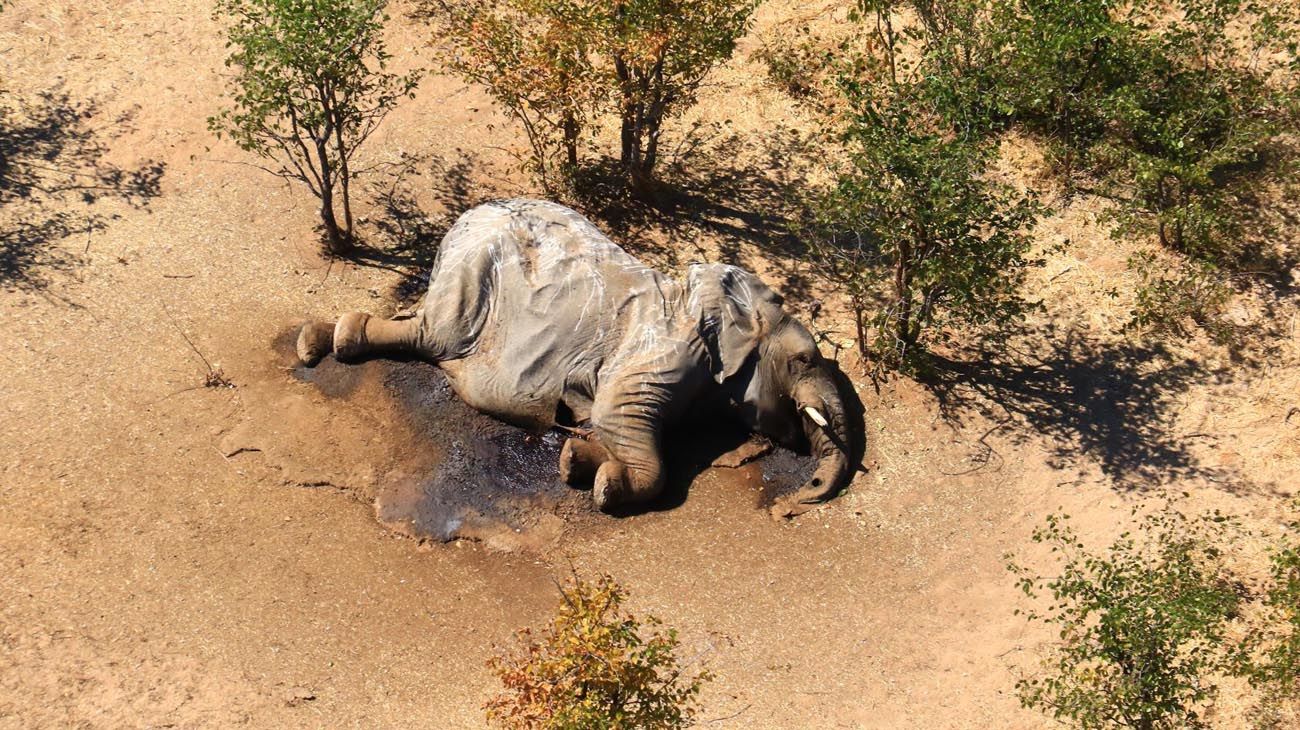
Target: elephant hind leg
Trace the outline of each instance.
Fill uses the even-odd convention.
[[[312,366],[331,351],[342,361],[358,361],[374,355],[395,355],[420,354],[420,318],[414,317],[386,320],[359,312],[347,313],[333,326],[315,322],[307,323],[300,332],[297,344],[297,354],[304,364]]]

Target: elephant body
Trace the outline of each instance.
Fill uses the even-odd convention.
[[[780,298],[751,273],[730,265],[694,264],[680,282],[640,263],[573,210],[550,202],[520,199],[483,204],[463,214],[444,237],[425,297],[413,314],[387,321],[356,313],[343,316],[334,327],[307,324],[299,337],[299,355],[308,365],[332,350],[342,359],[355,359],[379,352],[413,352],[442,366],[457,394],[473,408],[532,430],[590,423],[593,437],[566,441],[559,470],[571,484],[593,479],[595,500],[602,509],[649,500],[662,488],[662,433],[694,405],[706,400],[728,401],[751,426],[785,444],[811,443],[824,464],[796,502],[806,504],[824,499],[848,479],[848,454],[837,453],[848,440],[808,422],[802,412],[808,405],[842,424],[843,407],[819,374],[820,355],[807,331],[783,313]]]
[[[688,335],[703,325],[705,301],[694,292],[695,266],[685,285],[635,260],[576,212],[552,203],[526,199],[484,204],[464,214],[446,236],[418,314],[423,348],[443,367],[458,394],[474,408],[527,428],[544,429],[561,420],[573,426],[611,408],[666,408],[681,399],[657,399],[656,386],[671,383],[674,394],[703,384],[698,363],[707,357],[700,339]],[[644,391],[638,400],[619,402],[609,384],[620,380],[635,369]]]

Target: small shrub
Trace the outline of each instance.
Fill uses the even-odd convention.
[[[1004,64],[995,69],[996,86],[1003,91],[1004,111],[1045,141],[1050,160],[1069,186],[1079,165],[1088,163],[1087,153],[1104,135],[1108,125],[1106,99],[1130,77],[1131,36],[1138,30],[1128,21],[1141,3],[1120,3],[1115,0],[1004,0],[996,4],[994,11],[999,42],[1006,51]]]
[[[707,670],[688,678],[676,654],[679,644],[674,629],[661,630],[662,625],[655,617],[639,618],[621,608],[627,593],[606,574],[591,582],[576,577],[560,590],[562,600],[552,625],[535,638],[527,628],[519,633],[520,651],[492,659],[488,664],[504,685],[504,691],[485,705],[489,721],[501,727],[539,729],[598,728],[644,729],[681,728],[691,725],[702,684],[711,678]]]
[[[764,66],[770,83],[778,89],[797,100],[811,99],[817,93],[820,79],[831,63],[831,53],[816,43],[807,27],[802,27],[796,35],[797,43],[787,32],[778,33],[764,39],[760,47],[752,53],[753,58]]]
[[[1263,609],[1261,617],[1248,632],[1239,649],[1235,673],[1245,677],[1262,695],[1257,714],[1261,727],[1295,727],[1300,718],[1300,545],[1295,541],[1300,524],[1293,524],[1290,537],[1282,542],[1272,555],[1270,579],[1263,593]]]
[[[389,56],[382,38],[385,0],[218,0],[216,16],[228,22],[228,46],[234,50],[225,63],[235,71],[231,83],[233,105],[207,121],[216,135],[228,135],[242,148],[274,164],[268,172],[305,184],[321,202],[320,215],[330,251],[343,252],[354,244],[350,184],[356,173],[351,164],[354,154],[401,97],[412,95],[418,74],[396,75],[385,70]],[[342,206],[342,222],[335,208]]]
[[[1239,598],[1222,564],[1221,546],[1229,537],[1235,523],[1216,513],[1192,519],[1170,509],[1144,519],[1138,537],[1126,532],[1103,552],[1090,552],[1078,539],[1065,516],[1050,515],[1045,526],[1034,531],[1033,542],[1047,545],[1060,561],[1052,577],[1040,576],[1014,562],[1009,564],[1023,592],[1032,599],[1048,593],[1049,607],[1029,612],[1029,618],[1050,625],[1061,637],[1039,671],[1016,683],[1021,703],[1081,728],[1186,728],[1203,726],[1201,711],[1213,700],[1217,687],[1206,677],[1225,668],[1224,628],[1236,610]]]
[[[620,160],[634,188],[644,190],[653,180],[663,122],[692,106],[705,75],[715,66],[731,56],[737,40],[749,26],[757,0],[695,0],[686,3],[673,0],[615,0],[611,16],[604,22],[605,42],[616,88],[620,129]]]
[[[1234,293],[1223,273],[1213,264],[1183,258],[1172,267],[1148,251],[1134,256],[1128,264],[1140,277],[1134,313],[1128,327],[1184,337],[1191,335],[1189,324],[1193,323],[1203,329],[1216,343],[1229,347],[1239,345],[1243,334],[1240,327],[1226,318],[1226,309]]]
[[[476,0],[463,5],[433,0],[450,44],[447,63],[469,81],[485,85],[493,97],[525,125],[537,167],[546,185],[548,172],[556,168],[568,178],[579,162],[579,145],[583,128],[610,114],[618,120],[621,171],[633,188],[644,192],[653,180],[663,123],[691,106],[707,73],[732,54],[736,41],[749,26],[755,0],[699,0],[683,3],[670,0],[507,0],[501,3]],[[564,150],[565,165],[550,164],[556,150]]]
[[[578,164],[581,139],[598,110],[606,106],[608,90],[594,69],[595,40],[584,0],[508,0],[502,3],[477,1],[442,4],[429,16],[443,19],[442,30],[452,43],[441,53],[444,64],[470,82],[480,84],[523,126],[533,154],[533,169],[548,188],[558,173],[567,178]]]
[[[1232,330],[1211,313],[1223,303],[1233,272],[1269,266],[1272,231],[1260,224],[1256,211],[1265,190],[1295,181],[1294,136],[1297,130],[1298,19],[1293,4],[1234,0],[995,0],[994,15],[1006,61],[992,73],[1008,116],[1041,138],[1071,191],[1078,173],[1088,174],[1096,189],[1112,201],[1116,236],[1153,235],[1161,245],[1185,258],[1177,274],[1154,276],[1138,270],[1145,282],[1134,322],[1154,321],[1156,331],[1183,333],[1169,321],[1197,321],[1218,341],[1232,339]]]
[[[1260,56],[1284,56],[1283,68],[1300,69],[1294,45],[1295,19],[1272,12],[1266,5],[1238,0],[1179,0],[1173,3],[1153,3],[1147,18],[1138,15],[1131,25],[1126,81],[1101,101],[1109,133],[1089,152],[1106,174],[1113,195],[1120,197],[1120,220],[1153,229],[1162,245],[1197,260],[1226,267],[1239,267],[1251,253],[1243,246],[1250,194],[1272,179],[1289,176],[1292,166],[1280,140],[1295,129],[1295,88],[1270,75],[1270,65],[1259,63]],[[1248,27],[1244,42],[1234,38],[1233,25]]]

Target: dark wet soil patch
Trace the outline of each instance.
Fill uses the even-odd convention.
[[[505,548],[544,547],[567,529],[593,528],[610,520],[592,507],[589,491],[573,489],[559,480],[559,453],[567,434],[557,429],[537,435],[477,412],[460,400],[439,368],[424,361],[374,360],[359,364],[343,364],[328,356],[312,369],[298,365],[292,351],[297,329],[278,336],[273,346],[296,380],[311,384],[328,398],[374,397],[376,383],[389,400],[391,432],[381,437],[393,450],[391,467],[378,481],[373,494],[377,518],[391,529],[420,540],[447,541],[462,538],[479,539]],[[665,444],[669,481],[664,497],[648,510],[674,509],[685,501],[689,488],[718,456],[742,444],[750,436],[743,428],[724,420],[702,419],[678,426],[669,433]],[[802,485],[815,469],[815,459],[777,448],[769,455],[737,469],[715,468],[708,483],[736,493],[759,493],[759,507]]]
[[[817,467],[817,459],[808,455],[803,455],[784,449],[777,448],[761,460],[762,481],[760,490],[759,507],[768,508],[780,497],[795,491],[811,478]]]
[[[730,492],[757,492],[759,496],[757,506],[767,509],[778,496],[797,490],[815,471],[817,459],[778,447],[765,456],[736,468],[712,467],[718,457],[740,446],[754,436],[738,423],[729,419],[715,416],[679,426],[669,433],[665,441],[668,479],[664,497],[651,509],[670,509],[684,503],[692,484],[701,473],[712,468],[713,481],[720,484]]]
[[[495,420],[468,407],[454,393],[441,370],[427,363],[383,363],[384,385],[407,414],[418,439],[423,439],[428,459],[413,455],[422,468],[381,489],[376,500],[377,515],[384,523],[420,538],[446,541],[460,537],[481,537],[499,532],[521,534],[528,529],[554,529],[556,525],[545,517],[581,509],[587,497],[563,484],[558,477],[559,452],[566,435],[555,430],[538,435]]]
[[[324,395],[330,398],[346,398],[352,395],[362,382],[365,375],[364,369],[343,364],[331,357],[323,360],[313,369],[300,365],[294,368],[293,374],[296,379],[314,385]]]

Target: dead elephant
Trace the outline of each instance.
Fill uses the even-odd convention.
[[[723,402],[753,430],[791,448],[810,447],[820,463],[808,483],[776,504],[774,513],[788,517],[832,496],[847,483],[854,470],[846,448],[852,441],[842,391],[808,330],[784,311],[781,298],[752,274],[730,265],[693,264],[680,282],[638,262],[572,209],[544,201],[518,199],[481,205],[463,214],[444,237],[425,297],[414,314],[389,320],[351,312],[332,325],[311,323],[303,327],[296,346],[300,360],[311,366],[331,352],[345,362],[383,354],[414,355],[439,364],[463,401],[483,412],[530,430],[590,423],[590,438],[569,438],[561,451],[560,475],[573,486],[592,485],[595,505],[605,511],[634,507],[656,497],[664,487],[663,434],[704,401]]]

